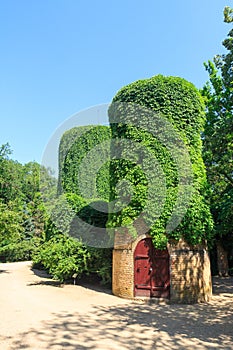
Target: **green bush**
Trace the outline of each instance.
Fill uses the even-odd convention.
[[[50,218],[48,221],[46,229],[46,238],[47,240],[59,233],[67,234],[80,240],[86,245],[97,246],[101,246],[105,247],[108,243],[109,239],[105,229],[108,216],[107,209],[108,211],[108,204],[106,201],[96,200],[86,200],[74,193],[65,193],[54,200]]]
[[[199,243],[206,239],[211,239],[212,231],[212,219],[206,199],[207,186],[205,169],[201,154],[202,144],[200,135],[205,121],[204,106],[202,99],[197,89],[190,83],[183,79],[176,77],[166,77],[159,75],[149,79],[137,81],[122,88],[115,96],[109,109],[109,119],[113,138],[120,138],[135,141],[134,145],[138,145],[144,149],[137,158],[131,146],[126,143],[122,150],[118,150],[121,160],[112,161],[110,167],[110,182],[111,200],[115,199],[118,205],[120,198],[119,190],[116,190],[116,186],[122,179],[130,181],[133,191],[133,195],[129,204],[118,213],[110,214],[108,223],[109,227],[129,226],[130,230],[135,231],[135,220],[146,206],[147,220],[155,247],[160,248],[165,247],[168,239],[184,237],[188,242],[194,244]],[[163,140],[168,140],[176,144],[177,140],[168,130],[164,120],[168,121],[172,127],[178,134],[189,154],[193,176],[193,194],[186,215],[176,229],[170,231],[166,228],[178,198],[181,194],[179,186],[179,175],[177,161],[172,152]],[[163,187],[166,183],[166,197],[162,213],[156,214],[158,210],[159,199],[156,203],[148,191],[148,179],[144,173],[152,174],[154,178],[158,177],[158,181],[153,183],[153,189],[160,199],[163,195]],[[151,160],[146,158],[146,151],[151,152],[156,158],[158,165],[153,169]],[[181,216],[183,208],[176,208],[177,217]],[[144,161],[144,168],[140,168],[140,156]],[[115,157],[115,149],[111,156]],[[182,167],[186,166],[184,161]],[[159,171],[163,174],[162,178]]]
[[[96,275],[100,277],[102,284],[111,284],[112,276],[112,249],[110,248],[95,248],[89,247],[88,250],[90,254],[90,258],[88,268],[88,273],[91,273]]]
[[[38,251],[41,241],[39,238],[35,237],[33,239],[27,240],[18,241],[10,243],[1,247],[0,248],[0,261],[3,262],[9,262],[24,261],[31,260],[33,254],[34,254]]]
[[[32,255],[34,267],[41,268],[45,268],[53,278],[57,279],[62,282],[70,280],[74,274],[77,274],[77,279],[79,279],[85,275],[94,274],[100,277],[101,281],[105,284],[111,282],[111,265],[112,249],[106,249],[87,247],[81,242],[66,235],[56,234],[48,241],[41,245],[39,249]]]
[[[65,280],[71,279],[74,273],[77,274],[77,278],[81,277],[83,273],[87,271],[88,262],[90,258],[90,255],[86,248],[82,243],[77,241],[72,238],[65,235],[56,235],[48,241],[43,244],[38,252],[33,256],[33,260],[34,266],[42,266],[56,279],[62,282]]]
[[[33,263],[36,268],[44,268],[55,278],[63,282],[71,279],[75,272],[78,279],[85,275],[93,274],[99,276],[103,283],[109,283],[111,276],[111,249],[105,249],[88,247],[87,243],[89,239],[93,245],[94,241],[98,244],[99,240],[103,238],[98,236],[95,231],[95,227],[105,227],[105,223],[107,219],[107,214],[102,215],[88,204],[89,202],[78,195],[74,193],[65,193],[57,198],[53,203],[52,214],[47,223],[45,230],[46,236],[45,235],[46,242],[39,247],[38,251],[33,254]],[[90,224],[91,230],[85,226],[86,223]],[[105,210],[107,205],[104,201],[100,203],[105,206]],[[78,218],[82,220],[79,221],[75,220]]]

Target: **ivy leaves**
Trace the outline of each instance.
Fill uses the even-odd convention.
[[[137,81],[122,88],[113,99],[113,102],[109,109],[109,118],[113,138],[124,138],[138,142],[153,153],[160,165],[163,171],[164,180],[166,184],[166,200],[163,206],[163,211],[158,219],[154,214],[161,203],[149,203],[149,225],[154,244],[158,248],[165,247],[169,237],[178,239],[183,236],[191,243],[198,243],[206,238],[210,234],[212,227],[212,220],[208,206],[205,199],[205,192],[207,187],[205,169],[201,154],[202,145],[200,135],[205,121],[203,100],[196,88],[190,83],[180,78],[159,75],[149,79]],[[154,128],[152,133],[147,132],[148,128],[154,127],[153,118],[156,114],[164,118],[172,125],[187,148],[192,165],[193,177],[193,197],[190,203],[190,209],[176,230],[170,233],[166,232],[166,226],[175,207],[176,212],[173,218],[183,215],[183,207],[175,206],[177,198],[182,192],[178,192],[179,185],[177,160],[173,156],[171,150],[163,144],[159,138],[155,137]],[[148,201],[148,189],[143,183],[144,179],[142,173],[136,171],[136,164],[121,161],[112,163],[110,168],[111,188],[111,195],[116,197],[115,187],[118,182],[124,178],[130,181],[134,189],[134,195],[129,207],[114,215],[110,215],[108,225],[117,226],[116,223],[135,221],[141,209],[146,206],[145,202]],[[171,135],[161,122],[157,129],[164,134],[165,139],[172,139]],[[139,113],[133,113],[133,104],[147,108],[147,113],[139,109]],[[127,144],[121,155],[129,154],[130,150]],[[140,127],[136,128],[131,126],[136,121]],[[156,179],[159,174],[155,171],[153,175]],[[177,140],[173,139],[174,144],[177,144]],[[122,121],[116,123],[117,118]],[[124,109],[121,104],[126,105]]]

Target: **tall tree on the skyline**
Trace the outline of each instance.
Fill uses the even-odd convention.
[[[218,270],[220,274],[227,274],[228,267],[227,260],[227,255],[233,246],[233,149],[233,29],[231,29],[226,38],[222,43],[226,51],[224,54],[216,55],[212,61],[205,62],[205,67],[209,75],[209,80],[205,85],[202,91],[206,104],[206,112],[207,120],[203,136],[204,152],[204,159],[207,169],[208,178],[211,188],[211,208],[215,222],[216,239],[218,256]],[[225,7],[224,12],[224,22],[229,23],[233,23],[233,9],[229,7]]]

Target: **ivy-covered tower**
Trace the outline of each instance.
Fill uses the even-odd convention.
[[[206,242],[211,239],[212,219],[206,197],[207,186],[205,169],[201,154],[202,150],[201,134],[205,119],[203,101],[198,91],[192,84],[181,78],[158,75],[149,79],[137,81],[122,88],[115,96],[109,109],[109,119],[111,127],[112,137],[118,140],[120,147],[112,149],[112,158],[117,160],[111,162],[110,170],[111,188],[111,199],[115,201],[116,210],[110,212],[108,226],[116,227],[115,246],[113,260],[113,293],[124,297],[145,296],[155,296],[169,298],[174,301],[191,302],[207,300],[211,294],[210,266]],[[127,195],[131,199],[117,211],[117,207]],[[118,184],[124,181],[130,183],[130,191],[124,184],[120,190]]]
[[[101,248],[113,247],[105,229],[108,216],[109,184],[109,164],[105,160],[109,160],[109,149],[108,145],[111,138],[111,131],[108,126],[94,125],[85,126],[75,127],[65,132],[61,139],[59,147],[59,166],[58,193],[64,200],[64,206],[71,210],[71,219],[69,225],[69,234],[74,237],[81,240],[85,244],[92,247]]]

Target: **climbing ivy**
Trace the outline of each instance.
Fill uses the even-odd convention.
[[[103,283],[110,283],[111,277],[111,265],[112,249],[106,248],[104,240],[109,240],[105,233],[106,222],[108,217],[107,213],[109,194],[109,141],[111,134],[110,128],[106,126],[84,126],[73,128],[64,133],[61,139],[59,147],[59,173],[58,188],[59,200],[54,204],[51,229],[48,233],[49,240],[41,250],[41,254],[35,257],[35,262],[44,265],[53,275],[61,280],[72,277],[73,272],[83,274],[95,274],[100,277]],[[52,254],[49,254],[51,244],[53,248]],[[54,271],[48,266],[54,265]],[[57,240],[55,247],[53,240]],[[86,263],[81,262],[86,258]],[[99,232],[98,228],[104,228]],[[59,229],[57,231],[56,224]]]
[[[206,198],[207,186],[205,169],[201,154],[202,144],[200,135],[205,121],[203,101],[197,89],[192,84],[181,78],[158,75],[149,79],[137,81],[122,88],[115,96],[109,109],[109,119],[113,138],[132,140],[136,149],[139,144],[141,148],[139,155],[143,160],[143,170],[140,164],[140,160],[136,159],[130,143],[125,143],[123,147],[119,147],[118,153],[116,158],[116,150],[112,150],[112,159],[118,158],[110,164],[110,188],[111,200],[115,200],[117,205],[122,195],[117,188],[117,184],[124,179],[130,182],[133,194],[130,203],[116,213],[109,214],[108,227],[128,226],[130,230],[135,231],[136,221],[143,208],[147,210],[147,225],[149,226],[155,247],[163,249],[169,238],[177,239],[184,237],[189,243],[196,244],[211,238],[212,226],[212,220]],[[184,217],[180,224],[173,231],[165,230],[175,206],[179,194],[179,170],[177,166],[177,160],[169,147],[161,141],[161,135],[167,140],[172,137],[167,131],[164,120],[168,122],[179,136],[188,152],[193,176],[191,200]],[[151,174],[153,178],[159,177],[152,185],[156,194],[156,187],[158,196],[157,201],[150,197],[148,186],[148,177],[144,174]],[[157,189],[162,188],[166,184],[166,193],[162,213],[158,213],[159,200],[164,194]],[[146,151],[153,154],[158,164],[153,170],[151,158],[146,159]],[[180,215],[180,208],[176,208],[178,215]],[[178,142],[174,137],[173,144]],[[163,176],[158,174],[162,172]]]
[[[93,164],[105,157],[107,151],[104,141],[110,140],[111,131],[109,127],[105,126],[84,126],[82,127],[76,127],[69,130],[64,133],[61,139],[59,149],[59,182],[58,189],[59,193],[65,192],[66,193],[74,193],[78,195],[83,196],[81,189],[83,189],[88,198],[99,198],[107,200],[109,199],[109,166],[108,162],[101,167],[98,172],[95,172]],[[84,162],[88,155],[96,146],[101,147],[94,154],[94,158],[91,159],[91,162]],[[80,180],[80,166],[82,166],[82,172],[84,176]],[[92,189],[95,189],[91,194],[89,189],[92,182],[93,184]]]

